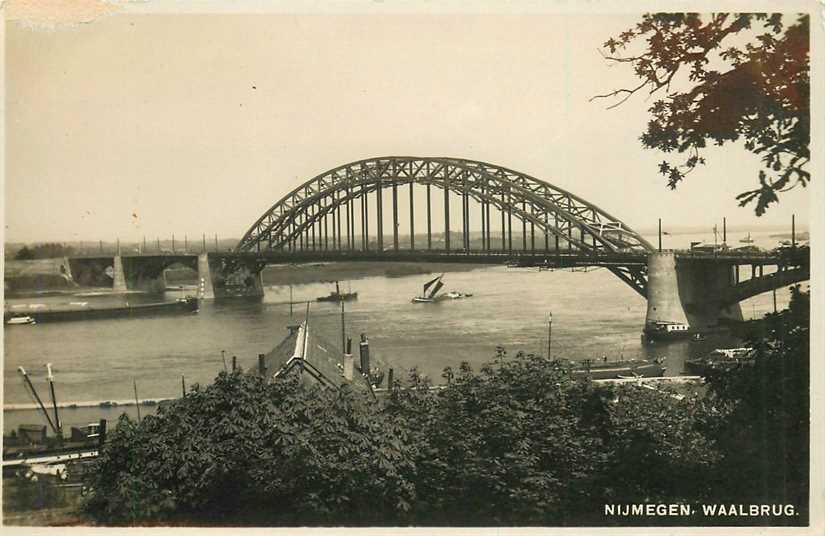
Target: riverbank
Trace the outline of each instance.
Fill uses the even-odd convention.
[[[332,262],[322,263],[270,265],[263,269],[262,276],[265,285],[295,285],[360,279],[370,277],[397,277],[447,272],[464,272],[489,266],[481,264],[448,263],[381,262]],[[7,261],[5,266],[4,281],[7,297],[23,297],[33,295],[51,295],[68,294],[81,289],[60,271],[63,259],[45,259],[25,261]],[[197,283],[197,273],[189,268],[167,269],[166,276],[167,282],[176,284],[189,283]]]

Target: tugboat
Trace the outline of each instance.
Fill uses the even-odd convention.
[[[349,291],[350,292],[341,293],[338,281],[335,281],[335,291],[326,296],[318,297],[317,300],[319,302],[335,302],[356,300],[358,297],[358,293]]]

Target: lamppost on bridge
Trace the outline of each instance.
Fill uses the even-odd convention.
[[[662,221],[660,217],[658,220],[658,252],[661,253],[662,251]]]

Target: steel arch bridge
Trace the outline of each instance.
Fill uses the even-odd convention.
[[[250,227],[237,246],[237,251],[249,253],[354,252],[372,252],[390,257],[402,250],[399,240],[399,188],[409,185],[409,239],[403,250],[416,250],[470,253],[472,245],[477,251],[516,254],[530,252],[564,253],[597,259],[609,255],[645,257],[655,248],[635,231],[597,206],[567,191],[523,173],[485,162],[445,157],[390,156],[365,159],[339,166],[314,177],[279,200]],[[619,262],[602,264],[642,295],[646,296],[646,265]],[[451,229],[451,195],[461,198],[460,246],[456,248],[452,239],[457,231]],[[426,217],[423,222],[415,222],[415,187],[426,189]],[[473,213],[480,216],[481,244],[471,242],[470,220]],[[392,246],[385,248],[385,203],[392,216]],[[443,232],[433,229],[433,212],[439,209],[443,212]],[[521,247],[513,242],[513,218],[521,224]],[[426,246],[416,244],[416,227],[426,229]],[[433,203],[432,188],[444,201]],[[389,200],[384,199],[387,189],[392,193]],[[536,235],[541,241],[536,248]]]

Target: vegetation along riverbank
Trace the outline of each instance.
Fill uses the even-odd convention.
[[[88,478],[84,514],[94,523],[114,524],[233,525],[558,525],[697,524],[696,517],[605,517],[604,503],[715,503],[794,504],[797,515],[774,518],[719,518],[700,520],[701,524],[770,524],[803,525],[807,522],[809,417],[809,295],[794,289],[789,310],[767,315],[760,337],[748,341],[757,351],[756,365],[711,374],[705,392],[676,397],[665,388],[643,389],[634,384],[606,385],[574,380],[554,363],[533,355],[508,356],[504,350],[477,371],[467,365],[443,371],[448,383],[443,389],[429,389],[429,381],[413,372],[379,401],[351,388],[325,389],[290,376],[267,384],[256,375],[222,372],[210,386],[196,387],[138,423],[122,416]]]

